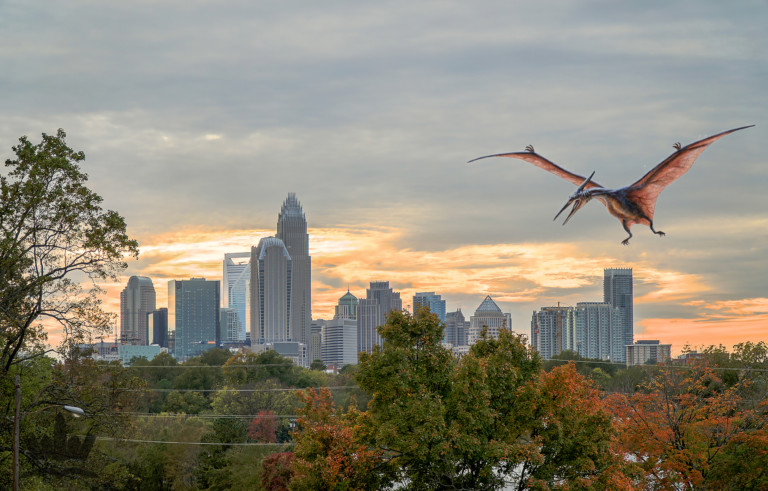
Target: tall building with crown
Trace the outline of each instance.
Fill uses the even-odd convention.
[[[511,329],[511,314],[502,312],[500,308],[490,296],[486,296],[474,313],[470,318],[470,324],[468,336],[468,345],[474,344],[481,337],[482,331],[486,326],[488,330],[488,337],[498,339],[499,333],[502,328]]]
[[[126,286],[120,295],[121,310],[120,339],[123,344],[147,345],[149,340],[148,323],[148,314],[156,310],[156,293],[151,279],[143,276],[131,276]]]
[[[402,310],[402,301],[400,297],[400,292],[394,292],[388,281],[370,282],[370,288],[367,289],[367,297],[358,301],[357,312],[358,352],[372,352],[374,345],[382,346],[382,339],[378,332],[378,327],[386,322],[386,318],[390,311],[397,310]]]
[[[633,277],[631,268],[608,268],[604,270],[604,302],[616,307],[619,311],[622,337],[616,336],[612,350],[615,355],[612,361],[625,361],[626,357],[625,346],[632,345],[634,341],[633,312]]]
[[[292,341],[302,343],[308,348],[307,360],[320,359],[320,354],[311,352],[312,343],[311,287],[311,260],[308,249],[308,242],[307,221],[301,205],[294,193],[289,193],[282,206],[278,217],[276,237],[282,241],[292,264],[292,276],[290,282],[290,337]]]
[[[291,314],[293,262],[282,240],[275,237],[267,237],[261,239],[256,247],[252,248],[251,256],[250,281],[250,319],[251,341],[252,345],[264,345],[272,343],[294,341],[291,326]]]

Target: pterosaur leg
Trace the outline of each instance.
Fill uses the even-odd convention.
[[[624,245],[628,245],[629,243],[630,238],[632,238],[632,234],[626,220],[622,220],[622,225],[625,230],[629,235],[627,238],[622,241],[623,246]]]
[[[652,221],[648,221],[650,222],[649,225],[653,233],[663,237],[663,236],[667,235],[662,231],[656,231],[653,226],[653,222]]]

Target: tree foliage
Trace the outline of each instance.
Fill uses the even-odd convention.
[[[7,372],[22,350],[31,351],[44,337],[39,321],[49,320],[59,325],[69,341],[83,339],[89,332],[109,329],[110,317],[101,310],[97,286],[84,291],[81,278],[95,280],[113,278],[126,266],[124,257],[138,255],[138,244],[127,236],[124,219],[114,211],[103,211],[100,205],[102,198],[86,186],[87,176],[79,169],[85,155],[66,146],[64,130],[59,130],[55,136],[43,134],[41,143],[35,145],[23,136],[13,148],[16,158],[6,160],[7,174],[0,177],[0,370]]]

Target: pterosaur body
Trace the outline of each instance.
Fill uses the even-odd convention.
[[[663,236],[665,232],[654,230],[653,219],[657,199],[662,190],[689,170],[698,156],[712,143],[723,136],[755,125],[749,125],[725,131],[682,147],[679,143],[674,144],[676,151],[631,185],[616,189],[607,189],[591,179],[594,173],[587,178],[568,171],[535,152],[533,147],[529,145],[524,152],[505,153],[490,155],[471,160],[470,162],[489,157],[509,157],[523,160],[565,179],[579,187],[555,217],[555,219],[573,202],[573,207],[563,223],[567,223],[571,216],[593,198],[600,200],[606,207],[609,213],[619,219],[629,236],[621,242],[626,246],[632,236],[631,226],[638,223],[649,226],[653,233]]]

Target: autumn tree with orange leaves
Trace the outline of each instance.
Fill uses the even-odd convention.
[[[768,437],[765,426],[768,407],[765,400],[748,400],[743,396],[749,393],[750,377],[743,377],[736,383],[726,384],[706,357],[687,366],[671,366],[661,367],[654,378],[633,395],[614,395],[608,400],[615,416],[619,432],[617,452],[628,457],[628,461],[641,470],[641,478],[637,485],[649,489],[768,489],[768,475],[765,470],[768,465]]]

